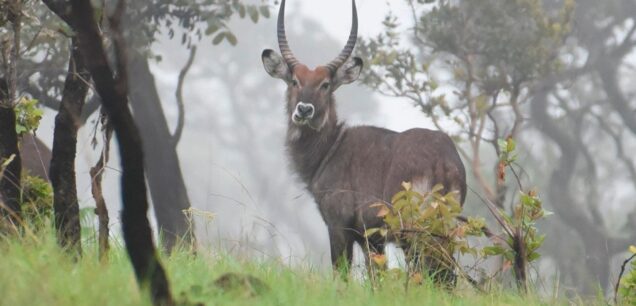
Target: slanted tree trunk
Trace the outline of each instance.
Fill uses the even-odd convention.
[[[73,37],[71,54],[68,71],[65,82],[61,105],[55,121],[54,137],[50,170],[50,177],[54,193],[54,206],[55,224],[59,244],[77,255],[81,255],[81,232],[76,183],[75,162],[78,130],[81,124],[80,117],[88,90],[88,81],[90,77],[80,53],[77,43],[77,39]]]
[[[144,151],[153,153],[146,155],[145,163],[148,174],[147,178],[157,221],[164,248],[169,252],[177,243],[182,242],[187,246],[193,246],[195,239],[188,218],[183,212],[191,207],[180,165],[174,141],[165,117],[157,90],[154,78],[150,70],[147,57],[133,50],[129,50],[130,57],[128,63],[130,75],[134,77],[134,82],[130,83],[130,95],[131,105],[142,136],[144,140]]]
[[[152,240],[152,233],[147,215],[148,203],[145,183],[143,149],[140,134],[128,106],[125,49],[119,26],[119,21],[125,5],[125,0],[119,0],[115,15],[110,22],[113,29],[118,68],[116,81],[113,72],[109,65],[105,50],[102,44],[102,37],[93,16],[94,12],[90,1],[82,0],[72,0],[72,14],[74,18],[74,28],[77,33],[81,50],[98,92],[102,99],[103,106],[113,126],[118,143],[122,169],[122,196],[123,200],[122,225],[125,244],[139,284],[144,289],[149,287],[152,299],[155,305],[170,305],[174,304],[165,272],[160,262]]]
[[[18,147],[18,137],[16,131],[16,116],[10,100],[7,83],[5,79],[0,79],[0,165],[9,159],[13,159],[4,169],[3,174],[0,178],[0,205],[0,210],[3,220],[10,223],[1,225],[17,226],[21,215],[20,199],[21,187],[20,179],[21,175],[21,159]]]

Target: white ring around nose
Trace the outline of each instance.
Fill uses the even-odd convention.
[[[312,112],[316,110],[315,109],[313,105],[314,104],[309,103],[299,102],[296,107],[298,110],[298,107],[302,106],[307,107],[307,106],[311,108]]]

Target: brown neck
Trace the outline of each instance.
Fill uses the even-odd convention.
[[[291,157],[293,166],[295,171],[308,186],[311,184],[311,180],[336,141],[344,125],[338,123],[337,116],[334,109],[330,109],[327,121],[320,130],[313,129],[308,126],[297,126],[289,119],[286,144],[289,153]]]

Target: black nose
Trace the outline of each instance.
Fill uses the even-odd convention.
[[[299,115],[304,118],[310,117],[312,116],[314,111],[314,107],[310,104],[300,103],[297,106],[297,110]]]

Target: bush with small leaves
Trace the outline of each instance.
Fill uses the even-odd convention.
[[[375,234],[402,242],[410,267],[410,276],[417,278],[420,272],[425,271],[437,282],[446,284],[454,283],[456,262],[453,255],[456,251],[462,254],[478,255],[478,250],[468,244],[468,236],[482,236],[485,222],[482,218],[468,218],[466,223],[459,220],[462,208],[458,200],[458,195],[455,190],[446,194],[440,194],[444,187],[439,184],[434,186],[432,190],[423,194],[413,190],[411,183],[405,182],[402,185],[403,189],[393,196],[391,203],[378,203],[373,207],[379,207],[378,216],[384,219],[385,227],[368,229],[364,235],[368,237]],[[373,262],[378,263],[378,259],[372,257]]]
[[[23,216],[26,222],[35,226],[38,227],[47,223],[51,218],[53,214],[53,191],[49,182],[41,178],[27,174],[23,174],[22,183],[22,204],[21,204]]]

